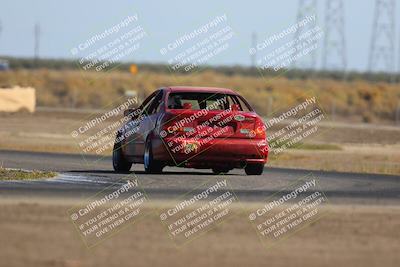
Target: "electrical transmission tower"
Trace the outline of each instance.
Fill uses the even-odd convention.
[[[40,27],[39,23],[36,23],[34,27],[34,65],[37,66],[38,61],[39,57],[39,53],[40,39]]]
[[[396,0],[376,0],[375,7],[375,13],[373,22],[373,26],[368,69],[370,72],[374,71],[378,71],[395,72],[395,4]]]
[[[295,40],[299,40],[300,36],[305,33],[316,28],[317,4],[317,0],[299,0],[299,4],[297,18],[297,22],[300,22],[310,18],[310,17],[314,16],[314,20],[305,24],[304,26],[298,28],[295,34]],[[317,52],[315,49],[306,55],[300,56],[301,51],[297,51],[296,55],[297,59],[293,60],[292,67],[297,68],[309,69],[310,70],[316,68],[317,60]],[[315,45],[318,42],[314,39],[309,46]]]
[[[325,11],[325,34],[324,43],[323,60],[322,64],[324,70],[341,70],[345,71],[347,67],[346,47],[345,32],[344,7],[343,0],[326,0]]]

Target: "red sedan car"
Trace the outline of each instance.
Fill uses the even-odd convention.
[[[216,88],[186,87],[168,87],[159,89],[150,95],[138,109],[130,109],[125,112],[126,123],[118,130],[113,152],[113,167],[116,172],[125,172],[129,171],[133,163],[143,163],[146,173],[161,173],[165,166],[173,166],[204,169],[212,169],[214,173],[226,173],[235,168],[244,168],[247,175],[261,175],[268,156],[268,147],[264,122],[255,112],[244,98],[230,89]]]

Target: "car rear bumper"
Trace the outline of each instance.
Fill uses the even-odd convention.
[[[172,164],[170,165],[178,165],[183,164],[190,167],[202,167],[206,168],[210,166],[216,166],[221,165],[235,167],[242,167],[249,163],[266,163],[268,156],[268,146],[265,140],[230,138],[221,138],[209,139],[205,138],[196,140],[188,139],[184,139],[164,138],[163,140],[159,139],[153,141],[153,153],[155,158]]]

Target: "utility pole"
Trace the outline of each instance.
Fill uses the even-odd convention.
[[[38,65],[39,54],[40,38],[41,30],[40,32],[40,27],[39,23],[35,23],[34,28],[34,66],[37,67]]]
[[[345,73],[347,66],[346,44],[345,33],[344,6],[343,0],[326,0],[325,4],[325,34],[324,43],[323,62],[322,62],[324,70],[341,70]]]
[[[301,21],[308,17],[315,16],[317,15],[317,0],[299,0],[299,4],[297,16],[297,22]],[[311,70],[315,70],[317,63],[317,51],[313,50],[307,55],[301,57],[297,60],[293,60],[292,67],[295,68],[301,68]],[[298,28],[295,34],[295,40],[299,40],[300,36],[307,31],[315,29],[316,25],[316,19],[312,22],[308,23],[302,27]],[[317,42],[315,39],[310,46],[316,44]]]
[[[395,72],[395,24],[396,20],[395,15],[395,0],[375,0],[375,12],[374,16],[372,34],[368,67],[369,72],[376,71],[383,71],[393,73]]]

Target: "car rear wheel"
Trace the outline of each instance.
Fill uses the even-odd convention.
[[[247,164],[245,168],[245,173],[248,175],[262,175],[264,168],[264,164],[254,163],[256,164]]]
[[[150,139],[147,139],[145,147],[144,158],[144,164],[145,172],[148,173],[161,173],[164,167],[164,166],[161,162],[154,160],[152,151],[152,147]]]
[[[121,145],[121,143],[115,143],[114,145],[112,157],[113,165],[113,167],[116,172],[129,172],[131,168],[132,164],[132,163],[127,160],[124,156],[122,152]]]

